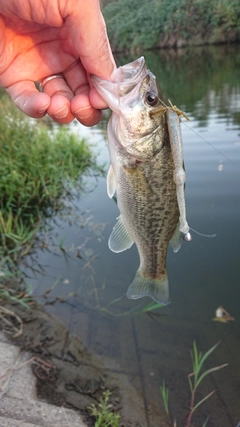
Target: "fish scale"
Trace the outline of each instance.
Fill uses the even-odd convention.
[[[140,259],[140,266],[127,292],[128,297],[134,299],[148,296],[160,303],[167,304],[169,299],[168,278],[166,268],[167,247],[170,241],[175,253],[180,249],[182,237],[186,237],[189,229],[186,219],[185,212],[184,188],[185,174],[183,166],[181,138],[178,115],[181,110],[168,109],[160,99],[155,77],[147,68],[143,57],[114,71],[114,81],[105,81],[93,75],[92,79],[95,87],[109,105],[113,112],[108,124],[108,142],[111,164],[107,178],[108,193],[111,198],[116,193],[120,215],[109,239],[109,246],[111,250],[117,253],[130,248],[134,242],[137,247]],[[184,236],[179,229],[180,225],[186,232]]]

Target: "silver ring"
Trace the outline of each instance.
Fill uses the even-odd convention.
[[[65,80],[64,75],[61,73],[57,74],[55,74],[47,77],[45,78],[40,82],[38,82],[39,86],[39,90],[42,92],[43,92],[45,85],[50,81],[54,79],[60,78]]]

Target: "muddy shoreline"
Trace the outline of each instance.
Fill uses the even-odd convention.
[[[94,426],[94,417],[90,416],[87,408],[92,404],[98,405],[104,391],[111,390],[110,402],[114,410],[121,415],[120,425],[126,427],[146,427],[145,423],[141,423],[141,416],[145,409],[140,407],[138,394],[125,375],[114,374],[99,357],[89,352],[84,345],[76,335],[70,336],[64,325],[55,317],[45,312],[41,306],[34,303],[28,310],[19,305],[6,304],[5,307],[21,319],[22,323],[22,333],[16,337],[14,331],[0,324],[14,344],[19,346],[24,351],[29,351],[38,363],[32,363],[32,370],[37,379],[37,395],[40,400],[56,405],[78,410],[89,427]],[[9,315],[9,320],[16,329],[20,326],[17,317]],[[164,414],[160,427],[167,427],[171,425],[168,418]]]

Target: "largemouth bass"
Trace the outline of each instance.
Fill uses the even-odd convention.
[[[160,100],[155,76],[147,69],[144,58],[142,57],[137,60],[115,70],[112,76],[112,81],[106,81],[92,75],[92,80],[100,95],[105,99],[112,111],[111,117],[108,123],[108,138],[111,163],[107,177],[107,189],[109,197],[113,197],[116,191],[120,215],[109,239],[109,248],[114,252],[121,252],[131,247],[135,242],[140,256],[140,265],[133,281],[127,291],[127,297],[135,299],[148,296],[163,304],[167,304],[169,299],[169,292],[168,279],[166,268],[166,258],[169,241],[176,253],[180,249],[182,238],[190,240],[189,228],[186,221],[184,192],[185,174],[183,167],[183,161],[180,126],[178,117],[182,112],[176,108],[169,108]]]

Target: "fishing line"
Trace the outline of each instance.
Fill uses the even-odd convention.
[[[181,120],[182,123],[190,130],[194,133],[201,139],[210,146],[216,151],[223,157],[225,158],[236,167],[239,168],[240,168],[239,164],[236,163],[213,145],[193,129],[184,122]],[[159,100],[166,108],[170,108],[164,102],[164,101],[159,98]],[[169,102],[172,107],[172,104],[170,100]],[[184,117],[184,114],[183,115]],[[185,117],[186,119],[186,116]]]
[[[194,232],[200,236],[210,238],[214,238],[218,235],[216,233],[212,234],[207,234],[201,233],[194,229],[190,227],[189,228],[190,230]]]
[[[184,122],[182,122],[186,127],[194,133],[206,143],[210,146],[222,156],[225,158],[235,166],[238,168],[240,168],[240,166],[218,149],[212,144],[204,138],[193,129]]]

